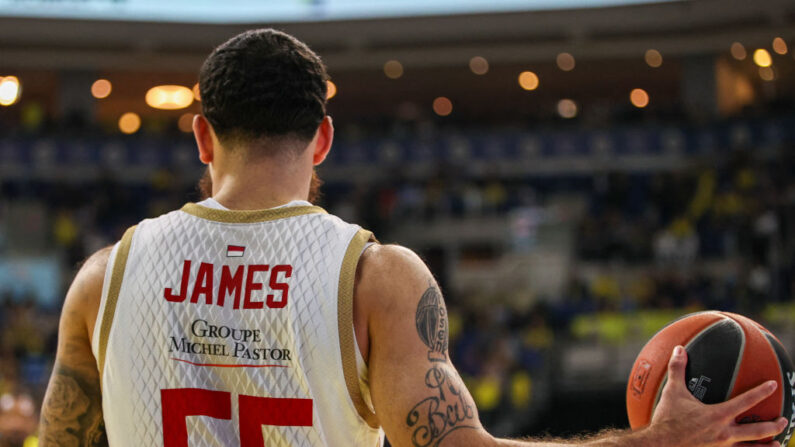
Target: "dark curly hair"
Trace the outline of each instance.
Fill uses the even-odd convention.
[[[199,75],[199,85],[203,113],[223,143],[243,143],[272,154],[286,145],[273,142],[296,142],[305,143],[311,140],[326,114],[327,72],[319,57],[302,42],[285,33],[271,29],[249,30],[236,36],[216,48],[204,62]]]

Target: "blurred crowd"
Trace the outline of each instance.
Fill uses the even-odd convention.
[[[396,172],[368,185],[329,180],[320,203],[330,211],[371,229],[388,241],[388,235],[408,222],[429,224],[438,220],[507,216],[512,210],[532,208],[544,211],[560,195],[579,198],[583,211],[570,218],[574,231],[574,254],[565,287],[560,296],[533,297],[529,306],[517,308],[505,303],[486,311],[449,291],[451,354],[476,399],[485,424],[502,435],[522,433],[544,386],[553,373],[548,357],[555,344],[579,339],[618,344],[637,333],[632,316],[640,312],[661,312],[646,319],[640,334],[647,337],[668,320],[672,310],[725,309],[758,316],[769,305],[789,301],[794,284],[792,231],[795,225],[795,157],[784,147],[770,153],[737,152],[710,159],[695,160],[683,169],[637,173],[605,172],[542,178],[460,177],[444,167],[425,179],[407,179]],[[61,299],[80,262],[97,249],[115,242],[127,227],[146,217],[155,216],[198,198],[194,185],[163,169],[153,173],[147,182],[123,183],[110,174],[82,183],[34,180],[0,180],[0,258],[11,263],[17,256],[33,254],[57,259],[63,273],[57,294]],[[54,353],[60,302],[49,303],[0,283],[0,446],[22,445],[33,430]],[[20,226],[30,243],[20,239]],[[35,247],[27,254],[21,246]]]
[[[57,322],[57,315],[37,307],[31,299],[16,303],[6,294],[2,294],[0,305],[0,446],[30,446],[25,443],[35,432],[38,421],[38,403],[42,401],[46,377],[55,349]]]

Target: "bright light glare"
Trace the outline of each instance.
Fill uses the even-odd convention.
[[[131,112],[127,112],[120,117],[118,124],[119,128],[123,133],[127,134],[131,134],[137,132],[141,125],[141,120],[138,114]]]
[[[107,98],[111,93],[112,89],[112,85],[110,81],[106,79],[98,79],[92,84],[91,89],[92,96],[99,99]]]
[[[162,85],[151,88],[147,92],[145,98],[146,103],[151,107],[159,109],[169,110],[173,110],[185,108],[191,105],[194,100],[194,94],[192,90],[186,87],[177,85]]]
[[[532,91],[538,88],[539,84],[539,78],[534,72],[530,71],[523,71],[519,76],[518,81],[521,88],[528,91]]]
[[[17,102],[20,96],[21,88],[18,78],[14,76],[8,76],[0,79],[0,106],[9,106]]]
[[[753,58],[755,63],[760,67],[770,67],[772,64],[772,58],[770,54],[767,50],[763,49],[757,49],[754,53]]]
[[[638,88],[631,90],[630,96],[630,100],[633,105],[638,108],[642,108],[646,107],[649,103],[649,95],[645,90]]]
[[[327,82],[327,99],[331,99],[331,98],[335,97],[338,91],[336,84],[329,80]]]

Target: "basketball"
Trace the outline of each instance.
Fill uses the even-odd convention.
[[[696,398],[706,404],[713,404],[725,401],[769,380],[776,380],[779,386],[772,395],[738,417],[738,423],[773,420],[780,416],[792,421],[793,413],[793,385],[795,374],[791,361],[780,341],[769,331],[757,322],[743,316],[727,312],[707,311],[687,315],[669,324],[660,331],[644,346],[633,365],[626,392],[627,411],[631,427],[636,430],[649,424],[667,379],[667,366],[673,350],[678,345],[684,346],[688,356],[686,375],[687,387]],[[793,428],[792,424],[775,439],[785,447],[792,435]]]

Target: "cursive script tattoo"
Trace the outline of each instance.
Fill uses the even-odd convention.
[[[432,281],[429,281],[429,286],[423,294],[418,304],[415,317],[416,321],[416,327],[419,335],[424,344],[429,347],[428,359],[432,361],[443,362],[447,360],[448,338],[448,322],[446,309],[440,293]]]
[[[433,395],[421,401],[412,408],[407,417],[406,422],[412,432],[412,442],[415,447],[438,446],[441,441],[453,431],[463,428],[475,428],[475,410],[473,405],[467,398],[465,392],[461,391],[450,378],[445,368],[434,365],[425,375],[425,386],[434,391]]]
[[[422,295],[418,304],[415,317],[416,329],[421,340],[428,348],[428,360],[432,362],[425,375],[424,382],[431,394],[412,407],[406,418],[406,422],[411,432],[411,439],[414,447],[437,447],[444,438],[454,431],[463,428],[477,428],[476,409],[466,389],[454,369],[448,363],[448,317],[443,298],[433,280],[429,280],[429,286]]]

